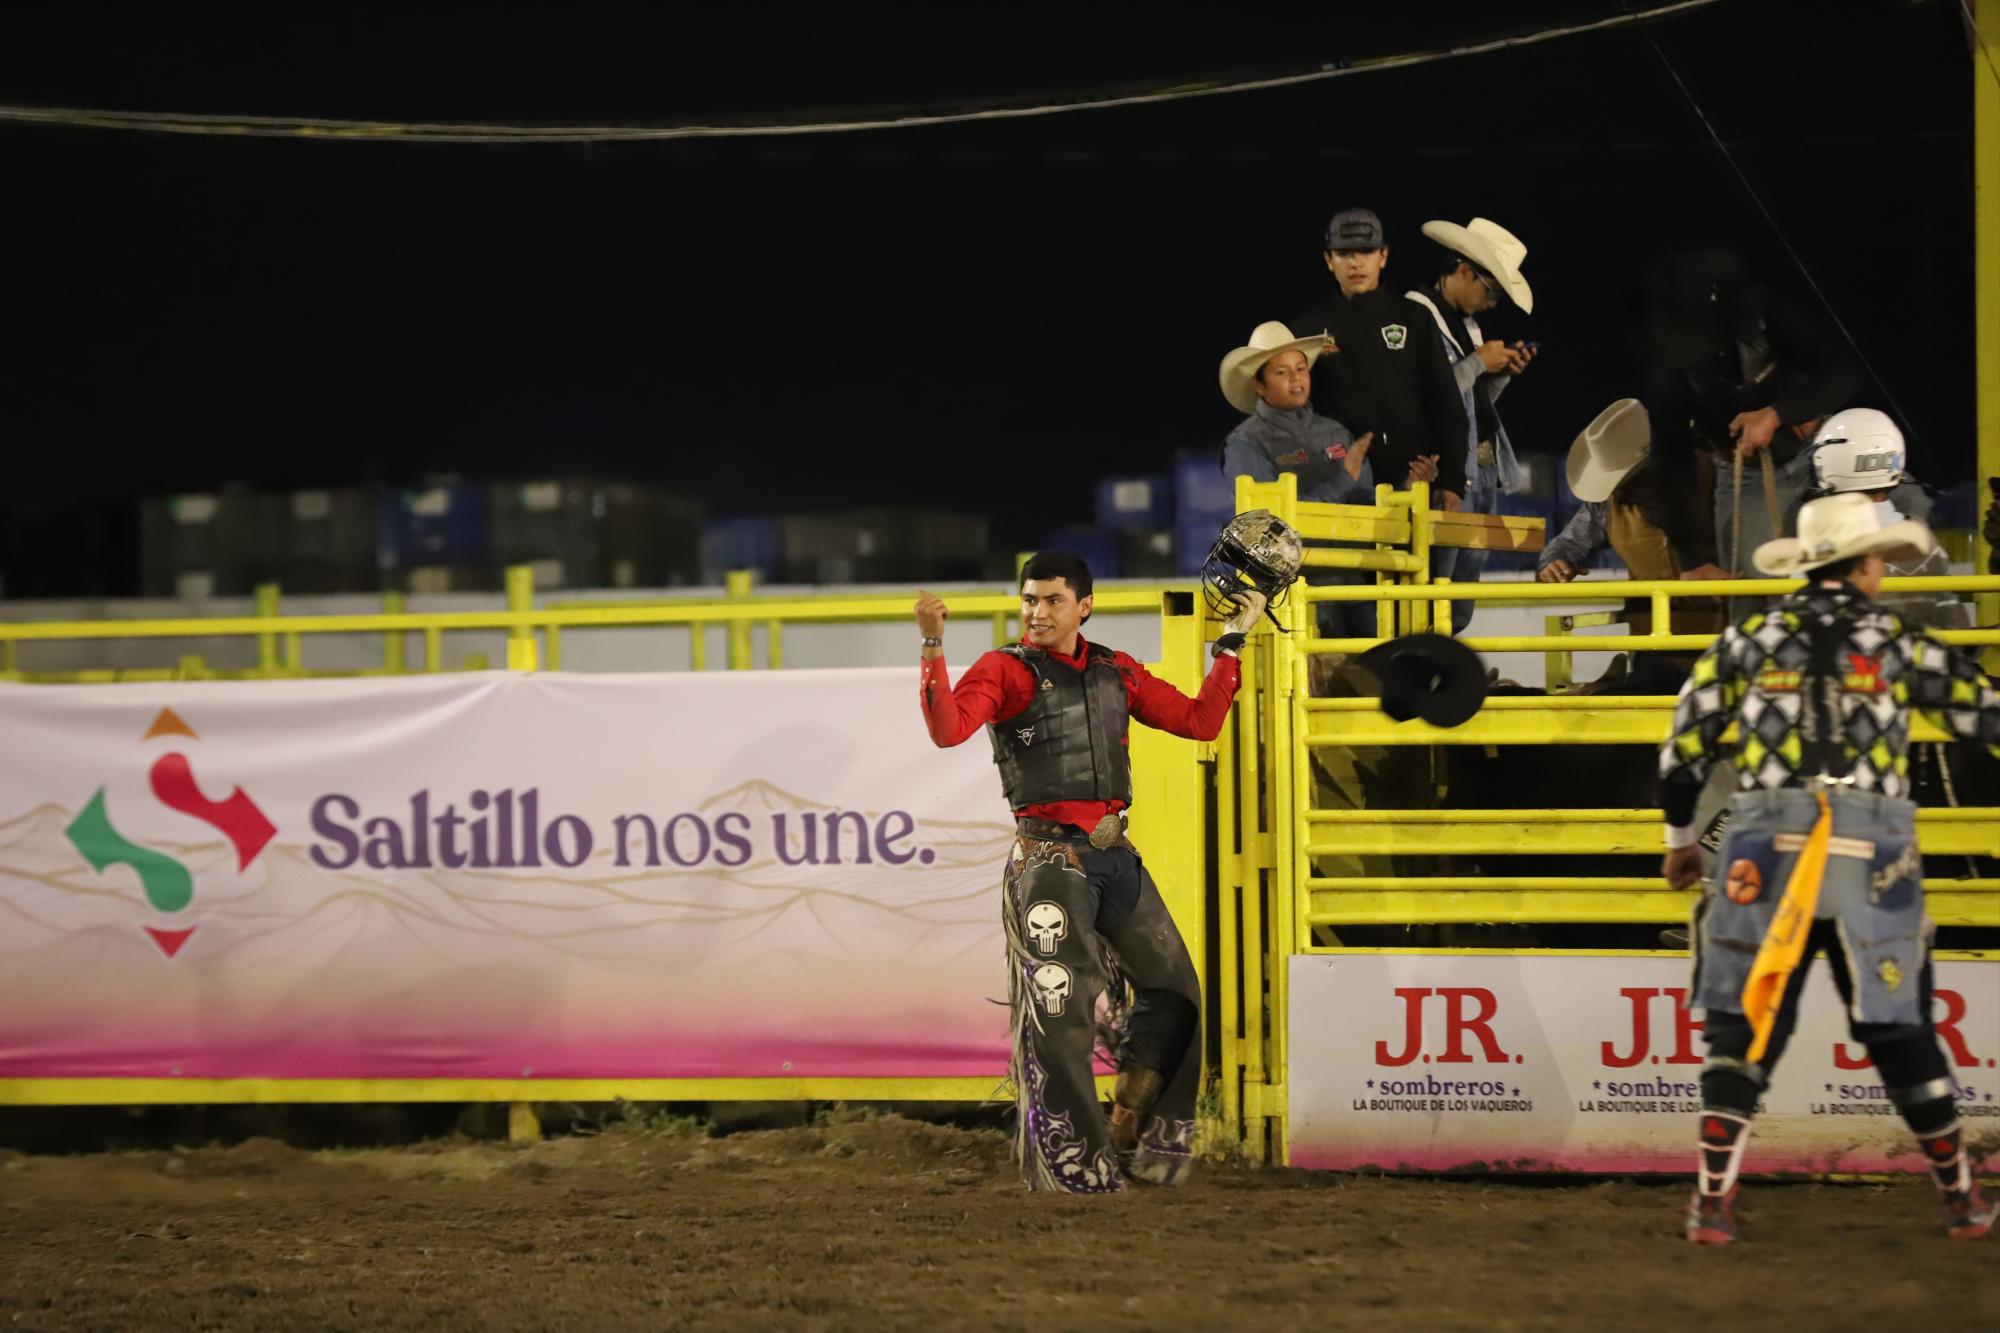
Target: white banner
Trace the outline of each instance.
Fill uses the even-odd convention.
[[[920,718],[914,668],[800,672],[565,676],[493,673],[363,680],[0,688],[0,1078],[109,1076],[501,1078],[1005,1076],[1007,1041],[997,883],[1013,832],[986,745],[933,748]]]
[[[1683,960],[1636,957],[1358,954],[1297,956],[1291,960],[1288,1087],[1290,1163],[1303,1167],[1444,1170],[1688,1172],[1692,1167],[1704,1048],[1699,1023],[1684,1007],[1690,966]],[[1823,960],[1814,963],[1797,1029],[1766,1093],[1745,1160],[1751,1172],[1923,1170],[1924,1165],[1861,1047],[1848,1042],[1844,1015]],[[1934,1018],[1955,1075],[1969,1142],[1990,1142],[2000,1123],[2000,962],[1937,963]]]

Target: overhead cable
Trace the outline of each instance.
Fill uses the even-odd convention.
[[[637,142],[840,134],[1046,117],[1077,112],[1137,107],[1222,95],[1274,90],[1525,47],[1563,38],[1643,23],[1710,6],[1719,0],[1675,0],[1642,10],[1464,46],[1321,66],[1310,71],[1248,80],[1185,84],[1138,93],[1016,107],[998,107],[817,122],[658,126],[618,125],[555,126],[385,121],[269,116],[200,114],[0,105],[0,122],[189,135],[336,140],[350,142],[521,144]]]
[[[1911,444],[1929,465],[1937,461],[1932,457],[1913,418],[1902,408],[1885,378],[1879,372],[1776,217],[1683,78],[1656,40],[1649,34],[1645,38],[1742,187],[1851,350],[1878,387],[1893,413],[1899,418]]]

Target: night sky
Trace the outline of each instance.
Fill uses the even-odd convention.
[[[1539,313],[1488,327],[1542,341],[1543,359],[1502,404],[1517,444],[1557,451],[1609,400],[1638,390],[1635,283],[1664,245],[1733,241],[1811,309],[1813,293],[1652,48],[1670,59],[1908,418],[1927,480],[1961,481],[1973,458],[1971,67],[1956,3],[1735,3],[1648,26],[1300,88],[1034,120],[810,138],[596,146],[444,146],[197,138],[46,127],[0,127],[0,263],[6,271],[0,426],[8,501],[18,510],[247,482],[268,488],[585,472],[657,482],[702,497],[715,514],[904,503],[993,514],[997,540],[1087,519],[1097,476],[1163,471],[1178,450],[1213,451],[1236,419],[1215,388],[1216,361],[1262,319],[1288,319],[1330,285],[1318,254],[1325,217],[1350,202],[1375,207],[1390,225],[1396,286],[1428,279],[1424,219],[1492,216],[1524,237]],[[426,20],[203,31],[156,18],[140,29],[74,12],[10,14],[0,47],[0,103],[263,114],[650,123],[934,106],[1296,70],[1621,11],[1609,1],[1480,8],[1416,4],[1364,19],[1343,4],[1227,30],[1223,10],[1181,34],[1084,31],[632,27],[592,18]]]

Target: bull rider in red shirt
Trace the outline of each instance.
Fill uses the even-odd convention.
[[[1182,937],[1124,827],[1133,792],[1127,742],[1131,720],[1189,739],[1208,741],[1219,735],[1239,684],[1238,647],[1265,607],[1264,593],[1245,590],[1217,642],[1214,662],[1197,696],[1190,698],[1124,653],[1085,641],[1079,630],[1092,611],[1093,578],[1087,564],[1074,553],[1049,551],[1029,559],[1021,573],[1021,641],[982,655],[953,686],[941,651],[946,605],[921,592],[914,610],[923,638],[919,696],[931,740],[940,747],[956,746],[985,726],[1018,832],[1004,875],[1003,917],[1008,937],[1018,1160],[1029,1188],[1088,1194],[1120,1191],[1128,1180],[1177,1185],[1189,1168],[1199,1087],[1201,1030],[1198,977]],[[1099,993],[1109,993],[1118,1073],[1110,1118],[1101,1111],[1092,1074]]]

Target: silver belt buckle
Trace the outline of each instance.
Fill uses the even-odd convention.
[[[1123,831],[1123,825],[1119,812],[1112,812],[1106,814],[1093,829],[1087,839],[1093,848],[1100,850],[1107,849],[1117,842]]]

